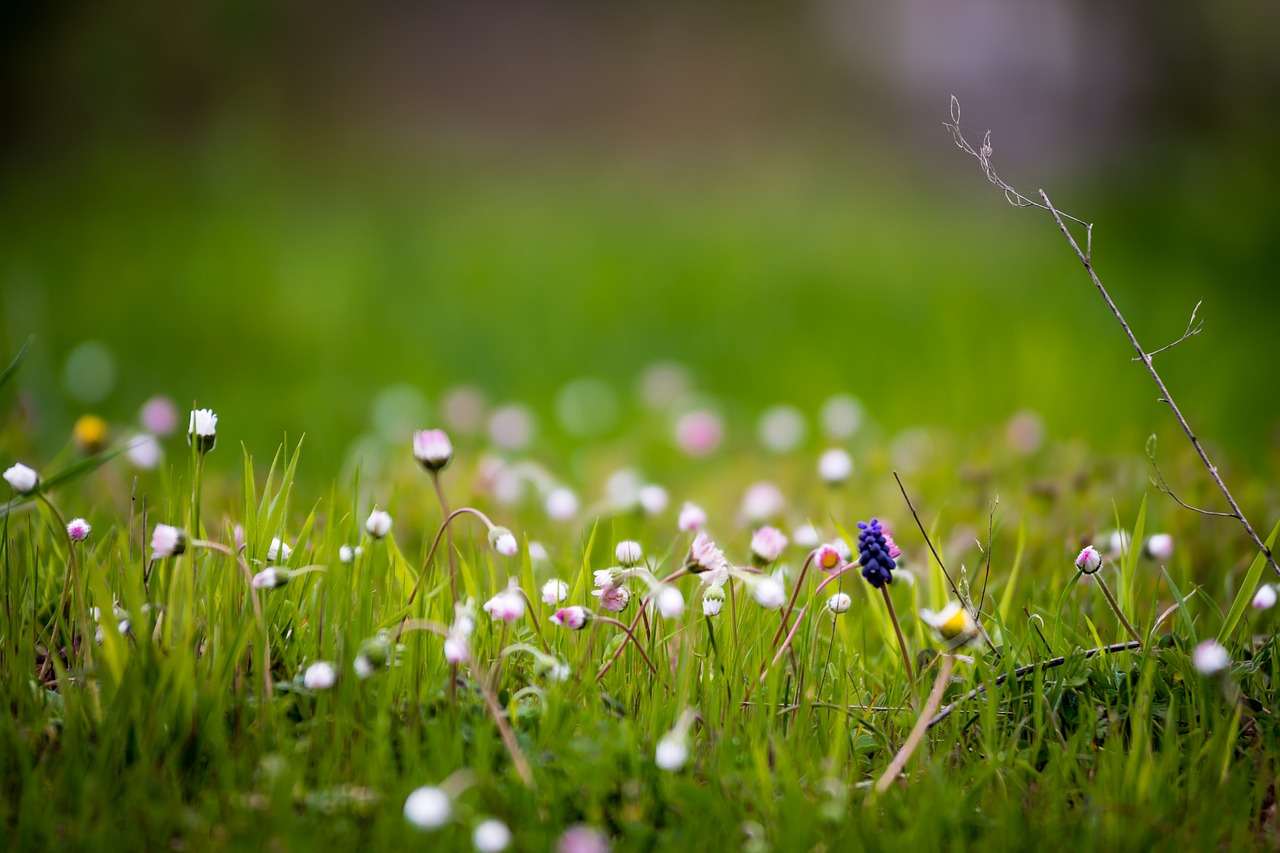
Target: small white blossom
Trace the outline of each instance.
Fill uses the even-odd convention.
[[[189,444],[194,444],[202,454],[214,448],[216,441],[216,431],[218,416],[210,409],[197,409],[190,413],[188,437]]]
[[[126,453],[127,458],[136,467],[143,470],[153,470],[159,465],[162,455],[162,449],[156,438],[149,434],[144,434],[135,435],[129,442]]]
[[[1174,546],[1172,537],[1168,534],[1154,534],[1147,539],[1144,546],[1144,556],[1154,561],[1163,563],[1171,558]]]
[[[705,525],[707,521],[707,514],[702,508],[687,501],[683,506],[678,517],[678,529],[684,532],[693,532]]]
[[[525,602],[520,593],[513,589],[501,591],[484,604],[483,609],[495,620],[509,622],[518,621],[525,613]]]
[[[290,572],[282,567],[269,567],[253,576],[251,583],[252,588],[261,590],[278,588],[287,585],[290,579]]]
[[[565,487],[558,487],[553,489],[548,493],[544,502],[544,508],[548,517],[556,521],[571,521],[577,514],[580,506],[578,497],[573,491]]]
[[[424,468],[433,472],[441,470],[449,464],[453,455],[453,449],[449,436],[443,430],[437,429],[416,431],[413,435],[413,452],[415,457]]]
[[[473,844],[478,853],[500,853],[508,848],[512,841],[512,833],[505,823],[495,818],[488,818],[477,825],[473,832]]]
[[[640,506],[645,513],[651,516],[661,514],[669,504],[669,497],[667,491],[660,486],[651,484],[643,487],[639,491],[637,497]]]
[[[1265,610],[1269,609],[1277,603],[1277,592],[1274,586],[1267,584],[1260,587],[1257,591],[1252,601],[1252,606],[1258,610]]]
[[[545,583],[541,589],[541,597],[544,603],[548,605],[554,605],[563,601],[568,597],[569,591],[569,587],[564,581],[557,578],[553,578]]]
[[[169,525],[157,524],[154,530],[151,545],[154,558],[162,558],[179,555],[185,551],[186,545],[186,533],[180,529]]]
[[[817,547],[821,542],[821,535],[818,529],[812,524],[806,524],[798,527],[793,531],[792,540],[794,544],[802,548],[810,550]]]
[[[1099,552],[1092,546],[1086,546],[1079,554],[1075,560],[1075,565],[1078,570],[1085,574],[1092,574],[1098,571],[1102,564],[1102,558]]]
[[[778,559],[788,543],[787,537],[780,531],[774,527],[766,526],[757,530],[753,535],[751,543],[751,550],[761,563],[768,564]]]
[[[766,576],[761,578],[754,585],[752,592],[753,597],[758,604],[768,610],[775,610],[786,604],[787,596],[785,588],[779,580],[771,576]]]
[[[70,539],[75,542],[82,542],[87,539],[91,531],[91,527],[85,519],[81,518],[76,518],[67,524],[67,533]]]
[[[405,818],[420,830],[433,830],[441,828],[450,820],[452,813],[452,804],[449,795],[439,788],[429,786],[416,789],[406,799],[403,810]]]
[[[303,683],[306,688],[313,690],[325,690],[331,688],[336,682],[337,674],[334,667],[330,662],[318,661],[310,665],[306,670],[303,677]]]
[[[671,772],[676,772],[683,768],[688,758],[688,747],[686,737],[681,733],[673,731],[665,735],[659,740],[655,752],[655,763],[661,769]]]
[[[1226,669],[1230,664],[1230,660],[1227,650],[1220,644],[1213,640],[1205,640],[1197,645],[1193,650],[1192,657],[1193,664],[1200,673],[1206,676],[1214,676]]]
[[[34,491],[39,483],[39,477],[35,470],[21,463],[16,463],[5,471],[3,476],[14,491],[23,494],[28,494]]]
[[[848,594],[842,592],[838,592],[829,597],[827,604],[828,609],[832,612],[838,614],[842,614],[846,612],[851,608],[852,600]]]
[[[489,531],[489,541],[492,548],[498,553],[507,557],[515,556],[518,551],[518,542],[512,532],[504,527],[494,526]]]
[[[718,586],[711,586],[704,590],[702,600],[702,608],[704,616],[713,617],[717,615],[722,611],[725,600],[725,594],[722,588]]]
[[[388,535],[392,526],[392,519],[388,512],[374,508],[366,521],[365,528],[367,533],[375,539],[382,539]]]
[[[643,559],[643,551],[641,546],[638,542],[631,540],[625,540],[618,543],[615,550],[615,555],[618,561],[622,566],[627,567],[638,565]]]
[[[853,469],[853,459],[845,450],[838,448],[833,448],[824,452],[819,459],[818,472],[821,478],[830,485],[838,485],[843,483],[851,476]]]
[[[292,553],[292,548],[278,537],[273,537],[267,553],[267,560],[272,561],[287,561]]]
[[[785,505],[785,499],[780,490],[770,482],[759,482],[750,486],[743,497],[742,511],[748,520],[754,522],[764,522],[769,520],[780,513]]]
[[[655,596],[655,604],[660,613],[667,618],[675,619],[683,615],[685,608],[685,603],[682,595],[679,590],[672,586],[664,585]]]

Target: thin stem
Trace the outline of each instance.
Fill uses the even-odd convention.
[[[458,603],[457,583],[457,568],[452,529],[446,523],[447,537],[447,543],[450,571],[450,587],[454,606]],[[440,481],[439,471],[431,470],[431,476],[436,494],[443,514],[446,519],[451,518],[449,505]]]
[[[914,684],[915,677],[908,650],[887,585],[880,587],[895,631],[907,674],[909,684]]]
[[[1096,580],[1108,603],[1126,630],[1133,639],[1141,644],[1141,637],[1124,615],[1117,602],[1100,572],[1094,574],[1094,579]]]
[[[74,601],[76,605],[76,621],[80,627],[82,646],[86,645],[83,641],[88,628],[87,613],[84,604],[79,562],[76,543],[71,537],[64,517],[47,495],[41,492],[38,496],[54,516],[68,545],[69,563],[68,568],[59,602],[57,613],[62,616],[66,608],[69,589],[74,586]],[[73,631],[67,642],[68,660],[76,649]],[[85,655],[91,659],[91,653],[86,646]]]
[[[253,574],[243,556],[224,544],[212,541],[194,539],[189,542],[191,547],[215,551],[236,560],[247,582],[247,592],[253,607],[256,622],[263,641],[263,687],[266,700],[273,698],[273,686],[271,677],[270,654],[270,641],[266,623],[257,591],[252,586]]]
[[[598,674],[597,680],[603,677],[617,660],[628,642],[635,638],[633,632],[638,625],[645,608],[657,590],[652,590],[642,600],[639,607],[639,611],[629,627],[628,636],[616,650],[611,658],[605,665]],[[659,583],[658,587],[670,583],[687,573],[687,569],[683,567],[665,578]]]
[[[772,639],[772,645],[776,648],[779,639],[787,628],[788,621],[797,600],[805,578],[816,551],[810,551],[803,565],[777,631]]]
[[[523,588],[518,586],[514,588],[519,593],[526,603],[526,611],[529,615],[534,625],[535,631],[547,652],[552,654],[552,650],[548,640],[544,636],[535,612],[536,608],[528,595]]]
[[[926,733],[930,725],[930,716],[939,705],[943,693],[949,681],[954,664],[954,658],[950,655],[943,655],[937,676],[924,707],[907,740],[876,784],[875,789],[878,794],[883,794],[899,776]]]
[[[505,711],[500,706],[495,692],[486,679],[477,677],[473,664],[472,669],[472,678],[478,684],[485,702],[494,720],[503,743],[521,780],[527,788],[534,789],[534,782],[530,767],[522,752],[506,717]]]
[[[463,514],[471,514],[479,518],[489,529],[494,526],[491,520],[483,513],[471,507],[463,507],[448,514],[441,526],[424,561],[423,567],[407,601],[405,606],[412,605],[425,579],[427,571],[443,536],[454,519]]]
[[[597,614],[595,618],[598,621],[616,626],[622,629],[632,640],[651,671],[655,676],[659,675],[658,670],[649,657],[643,646],[635,637],[631,629],[622,622],[613,618]],[[598,681],[603,675],[603,671],[597,678]]]

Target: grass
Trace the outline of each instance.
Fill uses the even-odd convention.
[[[512,559],[493,552],[481,525],[463,517],[454,533],[461,590],[482,603],[513,578],[535,601],[528,616],[506,627],[480,612],[469,646],[474,664],[451,672],[436,633],[408,631],[390,664],[363,681],[352,670],[357,654],[407,616],[448,626],[454,621],[444,552],[427,563],[423,596],[405,606],[442,519],[428,478],[404,450],[383,478],[304,490],[305,450],[283,447],[270,465],[236,448],[235,425],[226,421],[193,489],[196,455],[140,477],[135,500],[123,459],[81,467],[39,501],[15,501],[3,520],[0,692],[9,711],[0,718],[0,819],[11,848],[392,848],[424,842],[400,811],[414,788],[467,779],[449,824],[428,840],[466,850],[474,823],[492,814],[513,828],[516,849],[546,850],[575,823],[599,828],[619,850],[736,845],[752,850],[1011,847],[1146,849],[1167,843],[1199,850],[1275,845],[1274,790],[1280,733],[1273,713],[1278,662],[1269,614],[1230,606],[1253,595],[1236,587],[1250,550],[1235,530],[1145,498],[1141,460],[1083,456],[1062,445],[979,463],[984,441],[937,433],[939,453],[905,480],[963,592],[986,590],[983,621],[1002,655],[971,646],[944,693],[948,703],[978,684],[989,687],[930,731],[900,780],[879,796],[871,789],[911,731],[937,670],[938,641],[914,614],[951,597],[893,482],[886,448],[866,438],[853,481],[834,490],[817,482],[809,454],[767,459],[742,451],[694,465],[676,460],[650,471],[677,503],[655,517],[629,510],[581,514],[572,524],[548,521],[535,500],[505,506],[477,486],[477,456],[462,451],[441,478],[454,506],[474,505],[518,533],[522,548]],[[593,606],[591,570],[612,566],[614,542],[636,538],[658,577],[681,567],[691,536],[674,530],[679,501],[694,496],[708,509],[718,542],[739,565],[747,561],[750,530],[735,518],[743,484],[766,473],[786,491],[785,530],[810,518],[830,537],[871,515],[892,519],[913,584],[901,572],[890,593],[922,675],[908,684],[883,600],[853,571],[836,584],[855,598],[850,611],[835,618],[816,601],[786,656],[762,680],[781,613],[758,607],[740,581],[719,617],[702,617],[697,579],[675,580],[689,607],[680,619],[651,614],[636,633],[661,673],[656,679],[633,647],[596,683],[620,632],[601,622],[577,632],[554,627],[537,591],[553,575],[569,583],[569,603]],[[1139,652],[1084,656],[1080,650],[1127,639],[1097,588],[1075,580],[1074,549],[1116,518],[1135,534],[1169,531],[1177,548],[1164,570],[1132,552],[1102,569],[1149,645]],[[231,545],[242,526],[246,565],[210,547],[150,562],[146,542],[156,522],[182,525],[193,538]],[[272,591],[249,587],[275,535],[293,545],[288,567],[324,566]],[[80,546],[68,608],[58,610],[70,549],[52,506],[87,515],[94,533]],[[673,773],[655,767],[654,748],[687,709],[694,709],[688,765]],[[1188,658],[1191,646],[1221,630],[1234,664],[1220,680],[1199,675]],[[523,783],[483,695],[487,678],[532,775]],[[90,608],[116,604],[128,612],[131,630],[94,641]],[[332,690],[306,690],[300,675],[315,660],[333,660],[340,676]],[[389,538],[370,540],[362,524],[375,502],[395,518]],[[550,678],[520,646],[547,650],[572,672],[563,683]],[[999,493],[988,588],[980,550],[994,491]],[[584,470],[606,472],[618,451],[606,443],[588,450]],[[997,684],[1017,666],[1057,655],[1066,662]],[[804,550],[791,545],[782,558],[794,583]],[[343,544],[364,546],[352,565],[337,558]],[[527,542],[543,542],[551,560],[532,561]],[[622,620],[633,619],[645,584],[633,582],[636,595]],[[1163,467],[1194,477],[1184,458]],[[805,605],[816,583],[811,572],[799,599]],[[1153,620],[1184,598],[1163,626]]]

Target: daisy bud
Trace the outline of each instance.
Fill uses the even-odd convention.
[[[168,397],[158,396],[149,399],[144,403],[140,411],[140,421],[144,429],[149,433],[159,436],[169,436],[175,431],[179,423],[179,412],[174,403]]]
[[[821,542],[821,535],[817,528],[811,524],[806,524],[797,528],[793,531],[792,540],[795,545],[807,549],[812,549],[817,547]]]
[[[357,676],[362,680],[366,679],[375,674],[388,663],[390,656],[390,644],[386,637],[379,635],[379,636],[368,639],[361,644],[353,664],[353,668]]]
[[[508,848],[512,841],[512,834],[509,828],[501,821],[490,817],[477,825],[473,832],[473,844],[478,853],[500,853]]]
[[[20,494],[29,494],[36,490],[39,484],[39,477],[33,469],[21,463],[16,463],[4,472],[3,476],[14,491]]]
[[[180,555],[186,550],[186,535],[184,531],[176,527],[162,524],[157,524],[154,530],[151,545],[153,552],[153,558],[162,558]]]
[[[550,621],[556,625],[571,630],[582,630],[590,619],[590,613],[584,608],[576,605],[560,609],[550,617]]]
[[[837,486],[848,480],[853,470],[853,459],[845,450],[838,448],[833,448],[824,452],[818,462],[818,474],[828,485]]]
[[[387,536],[392,526],[392,519],[388,512],[382,510],[374,509],[366,521],[365,528],[367,533],[374,539],[381,539]]]
[[[1144,544],[1143,555],[1149,559],[1158,562],[1165,562],[1169,560],[1173,551],[1173,538],[1167,534],[1155,534],[1147,538]]]
[[[838,614],[842,614],[846,612],[850,609],[852,602],[851,597],[845,593],[839,592],[831,595],[827,602],[827,608],[833,613]]]
[[[550,558],[545,546],[541,542],[533,541],[527,545],[527,550],[531,563],[536,565],[540,563],[548,562]]]
[[[773,527],[767,526],[761,528],[754,533],[751,543],[751,550],[758,563],[762,565],[766,565],[775,561],[780,557],[788,542],[787,537],[780,531]]]
[[[465,639],[454,635],[450,635],[445,639],[443,647],[443,653],[445,658],[448,663],[456,665],[464,663],[469,659],[469,650]]]
[[[637,566],[643,560],[643,552],[639,543],[631,540],[625,540],[618,543],[615,550],[615,555],[619,563],[625,567]]]
[[[700,573],[720,570],[727,562],[722,551],[718,548],[705,531],[700,531],[691,545],[686,564],[690,571],[696,574]]]
[[[547,494],[544,504],[544,508],[548,517],[556,521],[570,521],[577,515],[580,506],[578,496],[571,490],[564,487],[557,487]]]
[[[107,424],[101,417],[91,414],[87,414],[78,418],[73,428],[73,440],[78,450],[82,453],[89,455],[99,453],[105,447],[107,438]]]
[[[651,484],[640,489],[637,496],[639,504],[644,513],[651,516],[660,514],[666,509],[669,503],[669,495],[663,487]]]
[[[655,604],[660,613],[666,618],[675,619],[683,615],[685,608],[685,603],[682,595],[679,590],[672,586],[664,585],[657,593],[655,597]]]
[[[312,690],[326,690],[334,686],[337,676],[334,666],[330,662],[318,661],[308,667],[303,676],[303,683],[306,688]]]
[[[660,769],[672,772],[680,771],[688,760],[688,749],[687,740],[683,733],[672,731],[667,734],[658,742],[655,752],[655,763]]]
[[[515,556],[518,551],[518,543],[513,533],[505,527],[495,526],[490,528],[488,536],[491,547],[498,553],[507,557]]]
[[[1101,554],[1091,545],[1086,547],[1078,554],[1074,564],[1079,571],[1085,574],[1092,574],[1097,572],[1101,568],[1102,562]]]
[[[703,591],[702,604],[702,608],[704,616],[713,617],[719,614],[723,608],[726,596],[722,587],[718,586],[709,586]]]
[[[749,487],[744,496],[742,507],[742,511],[749,521],[756,522],[764,522],[779,514],[785,505],[785,499],[779,489],[770,482],[760,482]]]
[[[608,838],[598,830],[584,825],[575,825],[563,833],[557,843],[556,849],[557,853],[609,853],[611,848]]]
[[[1269,609],[1277,603],[1277,590],[1271,585],[1267,584],[1260,587],[1257,591],[1252,602],[1252,606],[1256,609],[1261,611]]]
[[[353,547],[349,545],[342,545],[339,550],[339,557],[341,562],[345,564],[351,564],[358,555],[362,553],[362,547],[359,546]]]
[[[685,532],[691,532],[696,531],[707,523],[707,513],[700,507],[690,502],[685,502],[678,516],[678,530]]]
[[[753,597],[758,604],[768,610],[775,610],[781,607],[786,603],[787,597],[786,591],[781,581],[771,576],[765,576],[756,582],[752,590]]]
[[[291,547],[285,543],[278,537],[273,537],[267,553],[267,560],[272,562],[279,561],[287,561],[291,555],[292,551]]]
[[[414,790],[406,799],[403,810],[406,820],[420,830],[426,831],[439,829],[450,820],[452,813],[452,804],[449,795],[438,787],[425,786]]]
[[[1227,650],[1220,644],[1213,640],[1205,640],[1197,645],[1192,652],[1192,661],[1194,666],[1202,675],[1213,676],[1223,672],[1230,664],[1230,660]]]
[[[413,435],[413,452],[415,457],[426,470],[433,472],[438,472],[447,466],[453,457],[453,448],[449,437],[443,430],[437,429],[429,430],[415,431]]]
[[[838,551],[832,546],[827,543],[818,547],[814,554],[813,562],[815,566],[824,572],[831,573],[841,567],[845,562]]]
[[[252,588],[260,590],[278,588],[288,584],[291,576],[290,572],[285,567],[269,567],[253,576],[251,583]]]
[[[557,578],[553,578],[545,583],[541,589],[541,597],[544,603],[548,605],[554,605],[563,601],[568,597],[569,589],[568,584]]]
[[[976,638],[978,631],[977,626],[968,610],[958,602],[952,601],[941,611],[936,613],[928,609],[921,609],[920,618],[940,635],[942,639],[953,646],[962,645]]]
[[[151,434],[141,434],[133,437],[128,444],[126,455],[132,465],[143,470],[152,470],[158,466],[162,455],[162,450],[159,443]]]
[[[714,452],[719,445],[723,436],[723,426],[719,418],[709,411],[696,410],[681,416],[675,427],[675,443],[685,453],[691,456],[705,456]]]
[[[76,518],[67,524],[67,533],[69,538],[74,542],[82,542],[86,540],[90,534],[91,528],[85,519],[81,518]]]
[[[523,598],[516,590],[508,589],[497,594],[484,604],[483,609],[495,620],[509,622],[518,621],[525,613],[525,603]]]
[[[190,415],[188,436],[189,444],[194,445],[201,454],[205,453],[213,449],[216,443],[216,437],[217,415],[210,409],[198,409],[192,411]]]
[[[631,595],[630,590],[625,587],[619,586],[617,587],[606,587],[592,591],[593,595],[599,597],[601,606],[606,610],[614,612],[621,612],[628,606]]]

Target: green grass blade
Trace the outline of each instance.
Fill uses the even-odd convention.
[[[1259,551],[1250,567],[1222,626],[1217,636],[1218,643],[1224,643],[1234,630],[1242,618],[1245,610],[1251,602],[1261,575],[1267,563],[1264,554]],[[1280,522],[1277,522],[1265,544],[1268,549],[1272,547],[1280,528]]]

